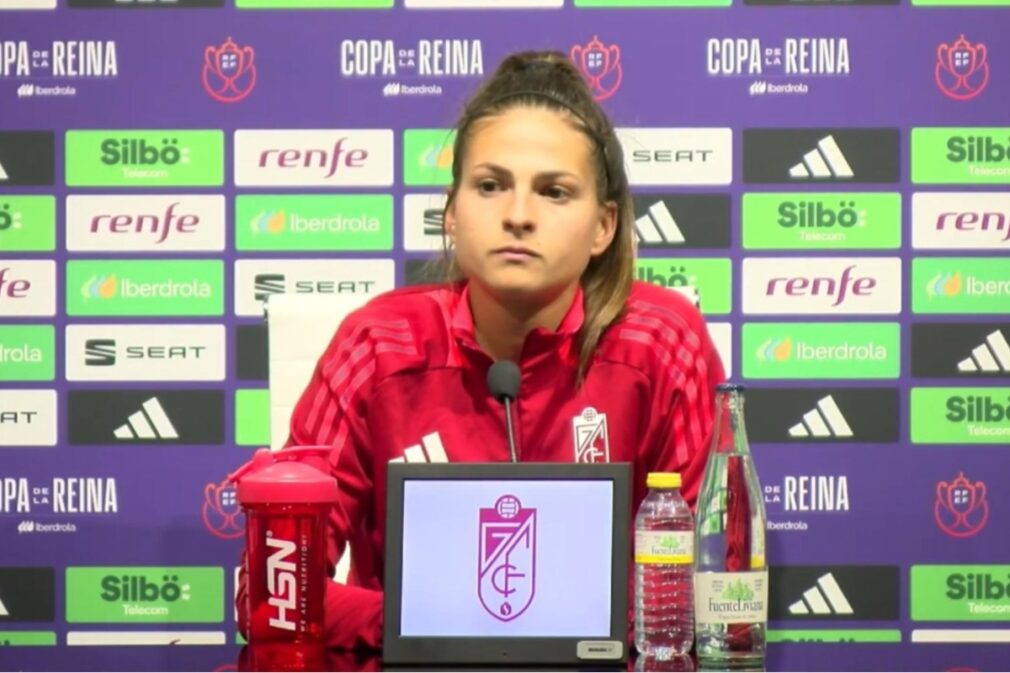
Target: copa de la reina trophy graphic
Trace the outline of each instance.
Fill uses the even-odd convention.
[[[491,616],[500,621],[507,622],[517,618],[527,610],[533,601],[536,585],[536,508],[523,507],[518,498],[512,495],[501,495],[492,508],[479,508],[479,527],[478,596],[483,607]]]

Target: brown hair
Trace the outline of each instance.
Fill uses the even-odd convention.
[[[617,207],[615,236],[608,248],[590,261],[580,280],[583,289],[585,318],[579,334],[579,360],[578,379],[582,380],[602,334],[620,315],[628,298],[634,275],[635,242],[633,224],[634,213],[621,148],[612,125],[577,69],[562,53],[551,51],[527,51],[508,56],[492,75],[470,99],[456,125],[456,136],[453,151],[452,180],[445,209],[451,207],[461,180],[462,165],[474,122],[516,106],[541,107],[567,114],[575,127],[589,138],[596,167],[596,189],[600,205],[614,201]],[[444,275],[451,281],[460,280],[463,275],[446,245],[444,259]]]

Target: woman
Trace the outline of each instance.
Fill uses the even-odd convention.
[[[347,586],[329,582],[326,599],[326,630],[330,647],[381,647],[386,466],[392,461],[465,462],[509,461],[503,409],[487,389],[486,372],[495,360],[513,359],[521,370],[520,396],[514,406],[519,461],[630,462],[634,464],[634,508],[644,496],[647,471],[680,471],[685,497],[693,504],[701,481],[712,423],[714,386],[723,380],[723,370],[697,309],[676,292],[633,281],[634,249],[633,211],[621,149],[612,127],[575,68],[561,54],[528,52],[509,56],[467,105],[457,127],[452,180],[444,213],[451,283],[399,289],[376,298],[344,319],[293,414],[290,445],[332,445],[330,463],[341,492],[330,525],[329,560],[333,564],[350,542],[351,570]],[[600,421],[605,414],[607,431],[589,442],[580,439],[576,425]]]

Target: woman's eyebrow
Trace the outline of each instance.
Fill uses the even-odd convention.
[[[536,179],[541,180],[547,179],[550,180],[561,178],[571,178],[576,180],[580,180],[579,176],[571,171],[559,170],[538,172],[535,176]],[[479,169],[483,169],[488,170],[495,174],[512,177],[513,173],[506,168],[491,162],[484,162],[473,167],[474,170]]]

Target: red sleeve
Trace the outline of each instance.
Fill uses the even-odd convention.
[[[360,313],[355,312],[345,319],[317,365],[312,378],[293,412],[288,446],[322,445],[332,447],[329,459],[331,474],[336,478],[339,489],[338,501],[332,509],[329,522],[327,552],[329,576],[333,575],[337,563],[351,537],[351,531],[359,530],[371,507],[373,484],[367,468],[368,433],[364,413],[374,366],[374,350],[367,333],[367,322],[359,319]],[[328,646],[334,648],[380,648],[382,637],[383,592],[341,584],[328,578],[325,597],[325,632]],[[236,605],[241,606],[245,600],[245,560],[244,554]],[[245,614],[239,607],[239,630],[246,634]]]
[[[703,319],[694,306],[685,303],[679,312],[680,318],[676,335],[676,367],[662,366],[665,376],[659,376],[653,398],[653,408],[649,442],[642,448],[646,451],[643,472],[678,472],[682,475],[682,495],[694,510],[708,456],[714,424],[715,400],[715,387],[725,381],[724,369]],[[644,483],[645,473],[640,477]]]

